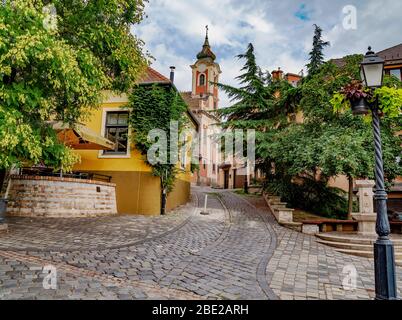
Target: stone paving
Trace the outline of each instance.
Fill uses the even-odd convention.
[[[279,226],[260,198],[239,196],[231,192],[194,187],[193,192],[193,202],[171,214],[162,217],[120,216],[103,218],[35,219],[14,218],[8,220],[10,233],[0,235],[0,299],[369,299],[373,297],[373,260],[341,254],[317,243],[314,238]],[[357,271],[357,289],[353,291],[343,291],[342,282],[344,278],[343,267],[353,265]],[[43,271],[45,265],[54,265],[57,271],[57,289],[43,289],[43,280],[46,275]],[[208,207],[209,215],[200,215],[205,193],[209,196]],[[398,269],[399,288],[402,288],[402,271]]]
[[[167,232],[171,232],[173,228],[178,228],[185,223],[190,216],[193,209],[193,205],[187,205],[180,208],[172,214],[167,215],[161,219],[159,216],[119,216],[84,218],[36,218],[10,217],[6,220],[9,226],[9,233],[0,233],[0,250],[12,248],[12,250],[23,251],[61,251],[88,250],[101,249],[132,245],[152,239],[158,236],[162,236]]]

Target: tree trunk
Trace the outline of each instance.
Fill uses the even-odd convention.
[[[353,177],[349,176],[348,177],[349,186],[348,189],[348,210],[347,219],[350,220],[352,219],[353,205]]]
[[[0,197],[4,196],[3,195],[3,192],[2,192],[4,188],[4,186],[3,188],[6,178],[6,170],[4,169],[0,169]]]
[[[247,176],[246,175],[244,182],[244,193],[247,194],[249,193],[248,186]]]
[[[166,189],[162,187],[161,188],[161,209],[160,213],[161,215],[165,215],[166,209],[166,197],[167,199]]]
[[[0,169],[0,224],[3,224],[5,220],[7,201],[6,199],[8,186],[10,175],[8,170],[4,169]]]
[[[197,178],[196,185],[199,186],[201,185],[200,174],[200,170],[197,170]]]
[[[2,169],[0,169],[0,198],[4,198],[8,196],[7,195],[8,187],[11,175],[10,174],[10,170]]]

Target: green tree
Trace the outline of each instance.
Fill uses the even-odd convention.
[[[241,84],[239,88],[219,83],[217,85],[220,89],[227,93],[233,104],[229,107],[217,110],[218,115],[226,120],[222,124],[223,128],[228,129],[256,129],[256,163],[258,163],[258,167],[266,171],[271,165],[272,160],[263,147],[265,142],[271,140],[275,132],[288,125],[288,114],[296,111],[297,106],[295,103],[297,95],[297,88],[292,87],[288,82],[282,79],[272,79],[270,72],[263,72],[257,64],[253,45],[250,43],[247,48],[246,52],[237,56],[238,59],[246,60],[242,69],[243,73],[235,79]],[[244,144],[248,143],[245,138]]]
[[[244,125],[249,126],[250,122],[262,118],[261,113],[268,109],[267,101],[266,97],[267,93],[265,86],[266,81],[263,74],[257,64],[253,45],[249,43],[246,53],[238,55],[237,58],[246,60],[245,64],[241,70],[245,72],[236,78],[240,83],[241,87],[238,88],[220,83],[217,83],[218,88],[226,92],[228,96],[234,104],[231,106],[217,110],[217,113],[222,117],[224,117],[228,120],[223,124],[225,127],[238,128]]]
[[[322,40],[322,30],[318,25],[314,24],[315,29],[314,33],[313,42],[313,47],[310,53],[309,52],[310,59],[309,57],[309,62],[307,65],[309,75],[312,75],[316,73],[321,65],[324,63],[324,58],[323,51],[325,47],[330,45],[330,43]]]
[[[275,95],[276,93],[284,83],[280,81],[273,81],[269,72],[264,73],[257,64],[253,45],[250,43],[247,48],[246,52],[237,56],[238,59],[245,60],[245,64],[241,70],[243,73],[236,78],[240,85],[240,88],[220,83],[216,84],[220,89],[227,93],[233,104],[229,107],[223,108],[216,111],[219,116],[226,120],[222,123],[223,129],[256,129],[259,133],[263,133],[270,129],[277,128],[281,123],[286,122],[286,111],[277,107]],[[246,178],[244,188],[246,193],[248,188]],[[259,134],[256,137],[257,141],[262,138]],[[244,144],[247,143],[245,138]],[[244,155],[236,155],[241,157]],[[257,159],[259,154],[256,154]]]
[[[353,207],[352,196],[353,178],[374,178],[373,138],[370,120],[353,116],[349,109],[345,112],[334,112],[331,102],[335,93],[354,79],[359,79],[359,64],[363,56],[357,55],[344,57],[344,65],[340,67],[331,62],[323,63],[295,88],[284,81],[276,81],[264,82],[259,68],[256,64],[253,47],[249,46],[248,52],[240,57],[248,59],[240,80],[247,79],[241,88],[219,85],[221,89],[225,90],[235,104],[218,112],[227,119],[223,126],[227,128],[256,128],[256,158],[266,177],[266,187],[280,195],[292,205],[324,215],[335,217],[345,217],[346,213],[351,213]],[[397,176],[402,174],[400,164],[395,160],[401,153],[401,141],[394,133],[402,128],[400,115],[399,117],[385,117],[382,126],[385,172],[386,178],[390,182]],[[341,189],[327,187],[330,179],[342,175],[349,177],[349,198],[345,199],[345,194]],[[389,101],[389,108],[395,115],[395,102],[399,94],[381,88],[382,96]],[[289,114],[302,111],[304,119],[303,123],[295,123],[289,120]],[[400,86],[394,79],[385,78],[385,82],[390,86]]]
[[[281,169],[282,176],[289,176],[296,180],[309,176],[311,180],[310,186],[326,184],[332,176],[346,175],[349,179],[348,216],[352,213],[353,178],[374,178],[374,154],[372,130],[369,118],[354,117],[349,109],[344,112],[334,112],[331,102],[334,94],[351,81],[359,77],[359,63],[361,59],[360,55],[344,57],[345,66],[339,67],[330,62],[323,64],[318,72],[303,81],[299,89],[299,103],[304,115],[304,124],[293,124],[262,145],[270,156],[275,159],[275,167]],[[400,128],[401,121],[400,117],[385,117],[382,123],[382,131],[384,155],[384,166],[386,178],[390,182],[402,173],[400,164],[396,160],[397,156],[401,154],[400,139],[395,134]],[[317,197],[323,202],[329,200],[322,197]],[[332,210],[342,213],[343,209],[339,210],[333,208]],[[284,181],[291,181],[287,177]]]
[[[99,63],[103,74],[107,76],[109,82],[107,88],[115,90],[126,91],[132,88],[147,63],[147,57],[143,52],[143,42],[129,31],[144,19],[144,6],[147,0],[95,0],[90,1],[76,0],[43,0],[44,4],[53,4],[56,8],[58,19],[58,34],[70,45],[75,48],[82,48],[90,51]]]
[[[130,87],[147,62],[146,56],[142,52],[141,42],[131,35],[129,31],[130,24],[139,22],[142,16],[142,1],[58,1],[16,0],[4,2],[0,9],[0,169],[7,170],[13,166],[39,164],[69,171],[79,159],[68,147],[58,141],[54,131],[48,124],[48,120],[59,120],[73,125],[78,121],[85,119],[100,103],[101,89],[123,90]],[[54,4],[57,11],[43,10],[48,3]]]
[[[144,157],[145,162],[152,168],[152,174],[160,179],[161,191],[161,214],[165,213],[167,195],[172,191],[177,175],[177,158],[178,154],[171,142],[172,134],[177,134],[179,137],[187,125],[187,120],[186,116],[187,106],[176,89],[170,85],[155,85],[142,84],[134,87],[130,97],[130,102],[128,106],[130,113],[129,121],[132,132],[132,138],[136,147]],[[155,162],[148,158],[148,152],[156,142],[159,142],[165,145],[158,149],[156,155],[162,160]],[[154,129],[161,130],[164,134],[166,141],[150,141],[149,133]],[[171,132],[171,123],[176,122],[178,127]],[[181,145],[178,145],[179,150]]]

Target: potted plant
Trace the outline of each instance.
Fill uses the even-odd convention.
[[[356,80],[345,86],[340,92],[344,97],[344,98],[350,102],[353,114],[357,115],[360,114],[369,114],[369,106],[368,101],[372,99],[372,95],[371,92],[363,88],[362,82]]]
[[[388,80],[385,85],[372,91],[366,88],[364,90],[362,83],[359,81],[353,81],[348,85],[344,87],[339,91],[334,93],[330,102],[335,112],[344,112],[351,109],[354,114],[369,114],[369,104],[377,100],[378,105],[380,108],[379,112],[380,116],[386,116],[389,118],[398,118],[402,113],[402,84],[400,81],[397,85]],[[385,77],[386,81],[389,78]]]

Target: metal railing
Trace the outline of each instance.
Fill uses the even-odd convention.
[[[74,171],[70,173],[63,173],[60,171],[56,171],[52,168],[44,167],[26,167],[18,169],[20,175],[43,176],[47,176],[62,177],[80,179],[93,180],[105,182],[111,182],[112,177],[110,176],[97,173],[81,171]]]

